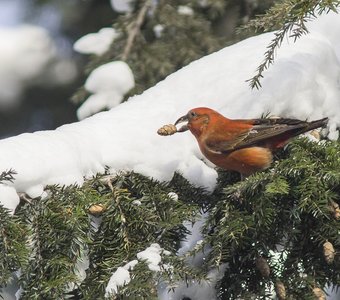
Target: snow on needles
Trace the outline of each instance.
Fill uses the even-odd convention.
[[[105,290],[105,297],[107,297],[111,294],[116,294],[118,290],[119,287],[126,285],[131,281],[130,273],[129,271],[133,270],[133,268],[137,265],[138,261],[134,260],[129,262],[122,267],[118,267],[116,271],[112,274]]]
[[[160,180],[170,180],[177,169],[193,183],[212,190],[216,183],[217,173],[211,166],[206,164],[192,135],[188,132],[166,137],[158,136],[156,130],[164,124],[172,123],[193,107],[204,106],[210,107],[231,118],[258,117],[263,113],[268,112],[277,115],[311,120],[328,116],[330,120],[331,137],[336,137],[336,127],[340,125],[340,45],[338,39],[340,35],[340,16],[330,12],[309,24],[310,34],[304,36],[295,43],[286,41],[279,50],[277,59],[273,66],[264,73],[261,90],[251,90],[245,80],[251,78],[262,59],[266,48],[273,36],[273,32],[250,38],[194,62],[170,76],[152,88],[107,112],[100,113],[76,123],[63,126],[53,131],[47,131],[21,135],[0,141],[0,171],[14,169],[17,173],[15,180],[11,185],[19,192],[25,192],[34,197],[41,195],[46,184],[58,183],[63,184],[82,183],[85,176],[91,176],[99,172],[104,172],[105,166],[109,166],[112,172],[120,170],[133,170]],[[93,91],[98,91],[92,86]]]
[[[128,284],[131,279],[129,271],[132,271],[134,267],[138,264],[138,260],[133,260],[126,264],[122,267],[118,267],[116,271],[111,275],[110,279],[106,288],[106,292],[105,296],[108,297],[112,294],[117,294],[118,288]],[[137,253],[137,259],[140,261],[145,261],[147,265],[150,270],[156,272],[160,271],[161,253],[166,255],[167,251],[161,248],[159,244],[153,243],[147,248],[141,252]]]

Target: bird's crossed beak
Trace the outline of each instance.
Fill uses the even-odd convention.
[[[183,115],[185,116],[180,117],[175,123],[174,125],[176,126],[178,124],[184,122],[188,122],[189,120],[187,115]],[[184,132],[188,130],[189,129],[187,125],[189,124],[184,124],[184,125],[180,127],[177,131],[178,132]]]

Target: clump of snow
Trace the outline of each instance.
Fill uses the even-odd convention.
[[[335,286],[331,285],[329,286],[327,286],[325,291],[328,296],[327,295],[327,300],[336,300],[340,299],[340,288],[339,286]]]
[[[49,64],[55,59],[56,55],[55,45],[45,29],[36,26],[28,25],[8,28],[6,27],[0,27],[0,38],[2,42],[0,44],[0,109],[7,109],[16,105],[25,87],[29,85],[34,81],[40,79]]]
[[[163,29],[164,31],[164,26],[162,24],[158,24],[154,26],[153,29],[154,33],[157,38],[160,38],[162,35]]]
[[[0,110],[9,110],[15,107],[20,102],[22,94],[27,87],[38,85],[46,85],[66,84],[73,80],[77,72],[75,64],[67,59],[59,57],[55,44],[47,31],[43,28],[31,25],[22,25],[14,27],[0,27],[0,38],[2,42],[0,44]]]
[[[183,5],[179,5],[181,6],[178,6],[177,12],[182,15],[192,16],[194,13],[193,9],[191,7]]]
[[[16,208],[20,201],[19,197],[15,188],[11,186],[9,186],[5,184],[0,184],[0,205],[1,205],[6,208],[9,209],[10,213],[13,215]]]
[[[207,278],[208,280],[199,283],[194,280],[187,285],[186,283],[182,283],[177,286],[175,290],[168,290],[167,288],[161,287],[158,294],[160,300],[181,300],[186,298],[194,300],[213,300],[217,299],[216,291],[215,287],[218,280],[222,279],[226,266],[227,265],[223,265],[218,269],[214,269],[209,272]]]
[[[134,79],[132,71],[126,63],[122,61],[115,61],[100,66],[92,71],[89,76],[85,83],[85,87],[89,92],[96,93],[115,90],[119,93],[123,94],[127,93],[130,89],[134,87]]]
[[[12,300],[19,300],[23,291],[21,287],[19,285],[19,279],[21,275],[21,270],[19,270],[12,273],[11,276],[6,285],[1,287],[0,292],[0,297],[1,299]]]
[[[75,272],[79,282],[82,282],[86,277],[86,270],[88,269],[89,265],[89,259],[88,250],[86,249],[81,249],[80,255],[77,260],[77,262],[75,268]]]
[[[135,200],[131,203],[136,206],[140,206],[142,204],[140,200]]]
[[[144,250],[138,253],[137,254],[137,258],[140,260],[145,260],[147,264],[149,269],[152,271],[160,271],[160,267],[159,265],[161,261],[161,257],[162,249],[159,244],[155,243],[154,243]]]
[[[125,13],[132,12],[133,8],[134,0],[110,0],[113,11],[114,10],[117,12],[121,13]]]
[[[105,296],[107,297],[111,294],[116,294],[118,290],[118,287],[124,286],[128,284],[131,279],[129,270],[130,272],[138,263],[138,261],[145,261],[147,264],[149,269],[156,272],[160,271],[161,254],[169,255],[170,253],[167,251],[162,249],[158,243],[154,243],[144,250],[138,253],[137,254],[137,260],[133,260],[126,264],[122,267],[118,267],[116,271],[111,276],[105,291],[106,291]]]
[[[196,61],[176,72],[142,94],[134,97],[107,112],[103,112],[80,122],[63,126],[54,131],[47,131],[21,135],[0,141],[0,170],[14,169],[17,173],[13,186],[19,192],[33,191],[38,194],[43,192],[43,187],[48,184],[82,184],[85,176],[89,177],[99,172],[104,172],[106,166],[110,167],[111,172],[122,170],[132,170],[162,181],[171,179],[175,171],[179,171],[191,182],[211,190],[216,186],[217,171],[205,162],[195,140],[190,132],[180,133],[166,137],[157,135],[157,129],[166,124],[172,123],[193,107],[208,106],[231,118],[245,118],[258,117],[267,111],[279,116],[313,120],[323,117],[329,117],[330,136],[334,137],[340,124],[340,44],[337,38],[340,34],[340,17],[334,13],[329,13],[308,24],[309,34],[302,37],[295,43],[283,43],[273,66],[265,72],[261,90],[251,90],[245,80],[251,77],[262,60],[266,47],[273,37],[273,33],[262,34],[230,46]],[[94,93],[108,92],[114,78],[121,80],[119,71],[114,75],[108,70],[98,74],[97,80],[90,77],[86,87]],[[132,82],[123,78],[121,85],[132,86]],[[326,27],[329,22],[332,26]]]
[[[79,39],[75,42],[73,46],[74,50],[80,53],[87,54],[95,54],[100,56],[109,50],[110,46],[114,40],[119,35],[114,28],[102,28],[96,33],[91,33],[84,36]]]
[[[130,274],[129,270],[133,270],[134,266],[139,262],[137,260],[133,260],[128,263],[122,267],[118,267],[111,277],[105,290],[105,297],[109,297],[111,293],[112,294],[116,294],[118,290],[118,287],[120,287],[128,284],[131,280]]]
[[[124,61],[114,61],[100,66],[91,72],[85,83],[85,89],[93,94],[81,105],[77,112],[77,115],[80,120],[100,111],[105,109],[109,109],[116,106],[121,103],[126,93],[133,88],[135,83],[133,74],[129,66]]]
[[[202,7],[204,8],[209,6],[209,0],[198,0],[198,4]]]
[[[168,195],[168,196],[174,200],[174,201],[178,201],[178,197],[179,198],[177,193],[173,192],[169,192]]]

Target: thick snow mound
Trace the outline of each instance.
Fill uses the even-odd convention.
[[[12,168],[18,173],[13,184],[17,191],[26,192],[32,196],[39,196],[43,191],[44,185],[53,183],[70,184],[75,182],[82,183],[84,176],[90,176],[103,171],[106,165],[113,171],[122,170],[133,170],[160,180],[169,180],[177,169],[194,184],[213,189],[216,181],[216,171],[202,160],[202,156],[192,135],[188,132],[168,137],[160,137],[155,131],[164,124],[172,123],[193,107],[204,106],[210,107],[231,118],[257,117],[266,112],[287,117],[315,119],[328,116],[333,137],[336,133],[335,128],[340,125],[340,44],[338,40],[340,33],[340,15],[329,13],[310,23],[310,33],[296,42],[285,43],[279,50],[275,64],[264,75],[261,90],[251,90],[245,81],[253,75],[273,34],[269,33],[248,39],[194,62],[165,79],[154,87],[107,112],[101,113],[77,123],[63,126],[54,131],[37,132],[33,134],[25,134],[0,141],[0,171]],[[88,88],[96,92],[96,85]],[[331,28],[325,25],[331,23]]]

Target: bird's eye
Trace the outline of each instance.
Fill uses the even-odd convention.
[[[192,117],[197,117],[197,113],[193,111],[190,111],[189,113],[189,117],[194,118]]]

